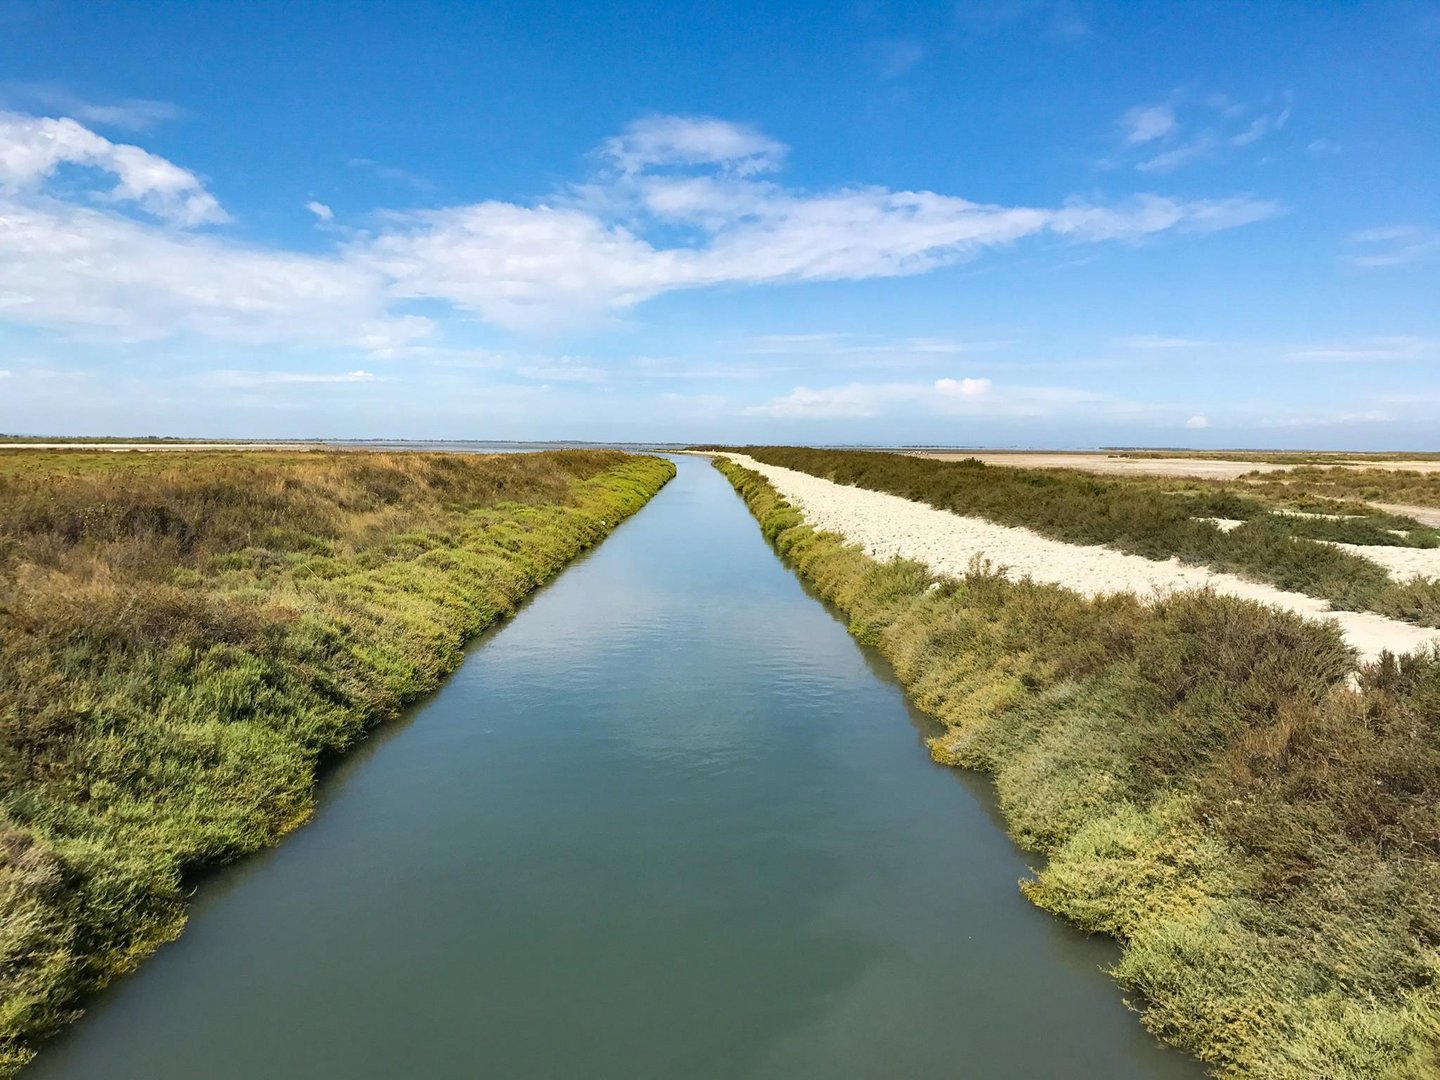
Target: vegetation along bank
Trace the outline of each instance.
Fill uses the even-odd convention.
[[[675,473],[669,461],[608,451],[566,451],[488,456],[375,452],[119,454],[68,449],[54,452],[0,451],[0,1076],[9,1076],[33,1055],[38,1040],[72,1017],[78,1001],[182,930],[186,875],[257,850],[303,822],[311,811],[317,766],[433,687],[461,661],[463,644],[639,508]]]
[[[1100,476],[1066,469],[1020,469],[985,465],[977,461],[939,461],[883,452],[817,450],[800,447],[746,447],[744,453],[761,462],[926,503],[933,507],[1027,529],[1073,544],[1101,544],[1150,559],[1171,558],[1323,599],[1337,609],[1372,612],[1427,627],[1440,627],[1440,579],[1428,576],[1395,581],[1380,565],[1338,545],[1345,544],[1433,549],[1440,545],[1440,531],[1408,517],[1380,511],[1359,500],[1360,486],[1374,483],[1368,472],[1325,471],[1323,495],[1312,488],[1319,480],[1283,484],[1271,473],[1260,488],[1186,478]],[[1216,520],[1239,526],[1222,528]]]
[[[1428,1077],[1440,1074],[1440,656],[1414,655],[1363,665],[1351,686],[1352,655],[1335,627],[1234,597],[1195,591],[1149,601],[1125,593],[1089,599],[1060,587],[1007,579],[979,568],[960,578],[938,577],[914,561],[877,562],[833,534],[813,531],[761,476],[723,459],[716,459],[781,554],[849,619],[852,634],[884,652],[915,701],[947,727],[930,745],[936,760],[992,773],[1012,836],[1045,859],[1023,890],[1034,902],[1085,929],[1116,936],[1123,948],[1114,972],[1155,1034],[1205,1060],[1218,1076],[1293,1080]]]

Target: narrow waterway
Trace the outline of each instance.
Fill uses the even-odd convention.
[[[278,847],[201,883],[186,934],[109,991],[25,1073],[32,1080],[296,1080],[595,1078],[1173,1078],[1201,1076],[1197,1065],[1149,1038],[1103,971],[1114,950],[1029,906],[1015,887],[1027,864],[999,828],[984,780],[932,765],[921,744],[926,721],[910,712],[891,676],[777,560],[729,484],[703,460],[681,458],[678,477],[645,509],[477,646],[444,689],[368,742],[326,778],[316,819]]]

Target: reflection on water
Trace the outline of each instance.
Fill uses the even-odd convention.
[[[1195,1064],[1153,1044],[1101,970],[1114,952],[1028,906],[1015,887],[1026,860],[995,827],[984,783],[931,764],[891,677],[778,562],[727,483],[702,460],[681,458],[679,476],[651,505],[479,645],[445,688],[329,775],[317,819],[278,848],[203,883],[187,934],[106,993],[83,1021],[43,1053],[33,1078],[129,1080],[430,1077],[665,1078],[1199,1077]]]

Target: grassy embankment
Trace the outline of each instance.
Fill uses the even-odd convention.
[[[818,450],[795,447],[745,447],[743,452],[759,460],[851,485],[886,492],[1005,525],[1024,526],[1051,537],[1078,544],[1104,544],[1155,560],[1172,557],[1328,600],[1335,608],[1371,611],[1427,626],[1440,626],[1440,579],[1394,582],[1378,564],[1322,541],[1431,548],[1440,545],[1440,530],[1351,501],[1279,484],[1259,491],[1229,483],[1182,478],[1114,477],[1063,469],[1026,469],[985,465],[975,460],[941,461],[880,452]],[[1354,515],[1340,520],[1275,512],[1282,508],[1317,513]],[[1226,532],[1205,518],[1242,519],[1245,524]],[[1346,491],[1335,478],[1335,493]]]
[[[662,459],[588,450],[485,457],[437,454],[211,452],[166,454],[0,452],[0,1076],[9,1076],[33,1054],[37,1041],[70,1017],[77,1001],[181,931],[185,875],[270,845],[310,814],[317,765],[427,691],[461,660],[462,645],[648,500],[675,471]]]
[[[1344,683],[1352,658],[1335,629],[1245,601],[1200,592],[1148,604],[1125,594],[1092,601],[1058,587],[1010,581],[979,566],[963,580],[938,580],[917,562],[877,563],[831,534],[816,534],[759,474],[717,460],[782,555],[848,617],[852,634],[885,653],[915,701],[949,729],[931,744],[936,760],[993,773],[1008,826],[1020,843],[1045,855],[1045,866],[1021,887],[1034,902],[1090,931],[1114,935],[1124,948],[1113,974],[1136,998],[1151,1031],[1211,1064],[1218,1075],[1281,1080],[1416,1078],[1440,1076],[1440,657],[1388,660],[1361,670],[1358,691]]]
[[[1101,451],[1112,457],[1136,459],[1170,459],[1215,460],[1293,465],[1333,466],[1343,463],[1351,463],[1362,466],[1369,462],[1375,463],[1421,461],[1440,461],[1440,452],[1386,452],[1225,450],[1220,451],[1186,450],[1141,450],[1109,449]]]

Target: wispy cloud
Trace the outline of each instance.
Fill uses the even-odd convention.
[[[327,223],[332,221],[334,217],[332,209],[326,204],[316,201],[310,201],[305,204],[305,208],[321,222]]]
[[[376,381],[379,377],[371,372],[357,370],[341,373],[261,371],[230,370],[226,369],[204,373],[199,376],[199,381],[214,386],[228,388],[251,388],[265,386],[296,385],[323,385],[367,383]]]
[[[1044,36],[1060,43],[1078,43],[1090,36],[1091,26],[1085,6],[1072,0],[963,0],[956,6],[956,17],[961,28],[973,34],[986,36],[1008,31],[1022,32],[1037,31]]]
[[[376,161],[367,157],[352,157],[346,163],[348,167],[369,174],[396,185],[408,187],[420,192],[428,193],[435,189],[434,183],[426,178],[408,170]]]
[[[1178,124],[1171,106],[1167,105],[1136,106],[1126,112],[1120,120],[1120,126],[1126,143],[1133,146],[1147,143],[1170,136],[1177,130]]]
[[[0,98],[33,110],[58,113],[86,124],[132,131],[144,131],[160,123],[183,118],[185,111],[173,103],[145,98],[128,98],[106,103],[89,101],[59,86],[40,83],[7,83],[0,86]]]
[[[1440,342],[1416,336],[1399,335],[1376,337],[1359,341],[1293,349],[1286,354],[1289,360],[1300,362],[1340,363],[1392,361],[1408,361],[1440,358]]]
[[[991,340],[970,342],[938,337],[914,337],[893,339],[872,335],[863,335],[833,332],[813,332],[809,333],[766,334],[754,336],[742,347],[746,353],[762,355],[820,355],[917,354],[950,355],[965,353],[988,352],[1003,347],[1008,342]]]
[[[1347,239],[1353,250],[1341,256],[1342,261],[1358,267],[1375,268],[1405,265],[1440,255],[1440,230],[1407,225],[1373,228],[1352,233]]]
[[[1134,413],[1141,406],[1089,390],[1066,387],[997,384],[986,378],[946,378],[925,382],[852,383],[820,388],[800,386],[767,402],[747,407],[744,412],[755,417],[816,419],[865,418],[898,413],[933,416],[1042,417],[1077,409]]]
[[[1072,200],[1055,207],[1004,206],[933,192],[855,186],[819,191],[789,187],[756,174],[780,168],[786,148],[751,128],[709,118],[653,117],[633,125],[601,148],[602,169],[571,188],[531,203],[495,201],[378,215],[370,231],[347,231],[330,253],[317,255],[241,244],[215,234],[195,235],[190,227],[227,220],[225,212],[194,173],[135,146],[113,143],[75,122],[0,113],[0,319],[82,333],[100,333],[140,340],[184,333],[244,341],[326,341],[387,352],[434,332],[430,318],[400,312],[408,301],[437,302],[500,327],[545,329],[620,312],[666,292],[720,285],[852,280],[920,274],[1028,240],[1057,239],[1072,244],[1139,242],[1156,233],[1229,229],[1279,213],[1276,204],[1247,197],[1180,200],[1145,193],[1111,205]],[[47,186],[61,164],[88,165],[116,179],[113,185],[85,191]],[[914,352],[944,350],[944,343],[913,340],[902,346]],[[157,224],[124,213],[127,204],[160,218]]]
[[[788,150],[785,146],[752,127],[715,118],[659,115],[635,121],[620,134],[605,141],[600,150],[601,156],[625,174],[637,174],[658,166],[721,166],[728,172],[742,176],[779,169]]]
[[[1118,344],[1126,348],[1141,350],[1163,350],[1200,348],[1213,345],[1213,342],[1186,338],[1155,335],[1133,335],[1119,339]]]
[[[1125,112],[1117,122],[1122,144],[1118,160],[1108,159],[1101,164],[1111,167],[1126,162],[1142,173],[1166,173],[1203,159],[1213,158],[1256,143],[1284,127],[1291,115],[1288,103],[1257,105],[1235,101],[1223,95],[1197,96],[1187,91],[1178,91],[1166,101],[1135,106]]]
[[[881,80],[897,80],[907,74],[924,60],[927,54],[925,47],[918,41],[908,38],[891,38],[878,41],[874,45],[877,73]]]

